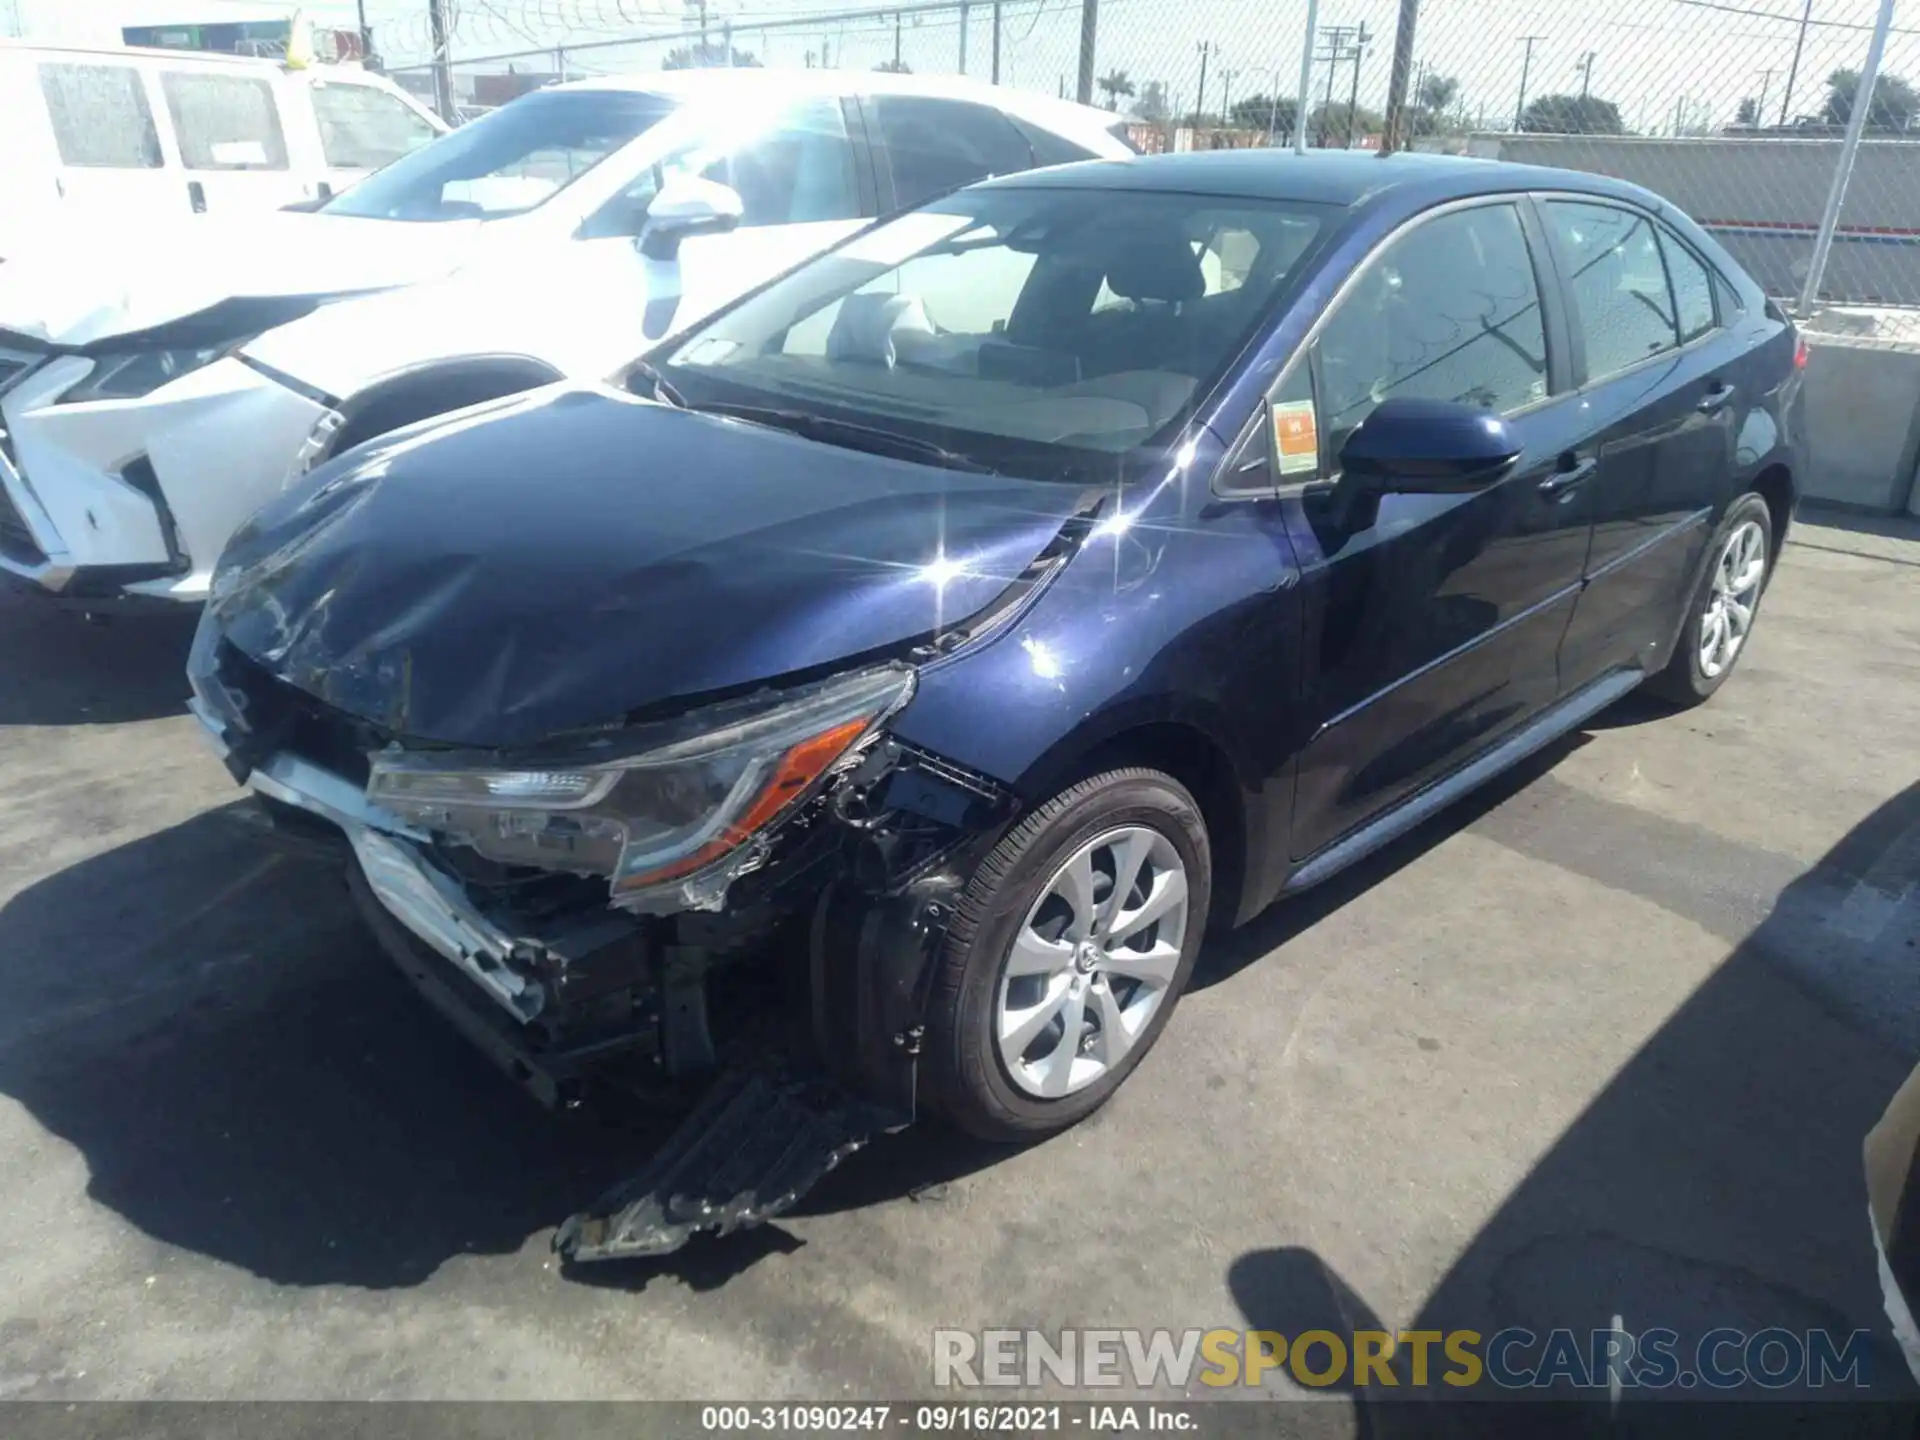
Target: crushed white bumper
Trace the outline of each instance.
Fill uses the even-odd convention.
[[[203,601],[219,554],[234,531],[296,473],[310,437],[338,419],[334,412],[231,357],[196,370],[139,399],[63,404],[59,400],[91,371],[92,361],[80,356],[35,357],[0,352],[0,568],[49,591],[91,595],[128,594],[180,601]]]

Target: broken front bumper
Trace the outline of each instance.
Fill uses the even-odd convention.
[[[280,752],[249,771],[244,782],[257,793],[278,804],[297,808],[340,827],[372,897],[412,935],[459,969],[514,1019],[524,1022],[538,1014],[544,998],[535,985],[511,969],[517,941],[475,907],[455,879],[430,864],[418,842],[396,818],[377,810],[350,781],[297,757]],[[219,725],[196,698],[188,703],[223,762],[230,756]]]
[[[316,713],[275,711],[271,692],[237,696],[212,679],[206,650],[197,642],[192,709],[232,774],[252,789],[277,823],[344,836],[350,885],[372,931],[417,991],[509,1075],[547,1104],[567,1104],[611,1068],[641,1064],[645,1088],[696,1078],[712,1088],[644,1170],[559,1229],[555,1248],[573,1260],[666,1253],[701,1228],[725,1231],[776,1216],[872,1134],[910,1124],[919,1109],[916,1080],[927,986],[967,875],[1010,817],[1013,798],[987,783],[884,740],[777,839],[767,867],[730,892],[725,913],[640,916],[608,909],[605,884],[533,919],[493,903],[427,835],[380,808],[346,774],[284,747],[287,736],[351,761],[346,736],[312,733]],[[729,1041],[717,1048],[707,1027],[708,980],[727,966],[718,1009]],[[767,940],[803,931],[805,968]],[[759,954],[771,976],[734,962]]]
[[[371,804],[351,781],[310,761],[280,751],[250,767],[231,753],[217,720],[199,699],[188,702],[217,754],[264,804],[268,826],[285,845],[304,850],[325,849],[349,864],[349,887],[382,949],[423,997],[504,1072],[548,1107],[568,1104],[588,1087],[597,1070],[617,1060],[653,1053],[657,1037],[640,1014],[605,1004],[612,978],[646,983],[651,972],[630,923],[612,915],[572,928],[566,940],[526,933],[481,909],[456,877],[433,860],[430,842]],[[612,966],[602,965],[598,992],[572,1005],[560,997],[567,965],[593,960],[595,950],[613,946]]]
[[[214,563],[233,531],[297,471],[306,442],[333,412],[232,357],[216,361],[139,398],[68,403],[65,396],[90,373],[93,362],[81,356],[0,351],[0,571],[53,595],[78,601],[121,598],[172,603],[205,600]]]
[[[370,801],[361,786],[331,767],[244,733],[238,755],[227,742],[236,718],[208,702],[222,691],[197,677],[192,708],[234,777],[257,793],[282,831],[294,820],[310,844],[315,829],[339,831],[352,858],[355,889],[389,952],[422,990],[422,974],[446,975],[428,998],[445,1011],[443,991],[482,1000],[489,1049],[517,1079],[581,1073],[593,1055],[644,1054],[668,1077],[694,1075],[728,1058],[708,1030],[709,977],[729,970],[721,998],[745,1024],[759,1050],[806,1056],[870,1102],[914,1114],[917,1060],[929,974],[972,866],[1012,813],[1013,797],[988,783],[888,741],[878,745],[778,837],[766,867],[734,887],[723,912],[641,916],[609,908],[604,881],[551,879],[580,888],[536,918],[469,880],[436,841]],[[781,933],[805,944],[805,961],[781,947],[766,1001],[749,1002],[732,969],[766,957]],[[258,695],[244,708],[258,719],[268,711],[270,696]],[[564,1088],[543,1078],[533,1088],[546,1099]],[[470,1036],[472,1015],[454,1017]],[[770,1007],[779,1023],[759,1024]],[[276,728],[300,730],[283,716]]]

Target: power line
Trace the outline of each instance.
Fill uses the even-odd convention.
[[[1825,28],[1859,32],[1871,32],[1875,27],[1869,23],[1812,18],[1809,5],[1808,13],[1798,16],[1767,10],[1721,3],[1717,0],[1672,0],[1679,5],[1752,18],[1772,20],[1805,28]],[[1889,33],[1911,35],[1920,34],[1920,29],[1904,27],[1891,27]]]

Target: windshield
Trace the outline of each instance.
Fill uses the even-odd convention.
[[[1094,189],[1016,187],[964,191],[875,228],[792,272],[653,357],[667,383],[692,406],[811,409],[939,446],[975,464],[1038,477],[1071,479],[1112,472],[1116,457],[1170,440],[1251,338],[1334,212],[1332,207],[1292,202]]]
[[[387,166],[321,207],[321,213],[418,222],[488,219],[523,213],[538,206],[672,112],[674,103],[662,97],[632,92],[550,90],[528,94],[436,140]]]

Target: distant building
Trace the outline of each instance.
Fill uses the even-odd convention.
[[[479,73],[472,76],[471,98],[473,105],[491,108],[502,105],[530,92],[558,82],[565,78],[550,72],[524,72],[511,69],[504,73]]]
[[[199,51],[269,58],[285,57],[292,32],[290,19],[226,22],[190,22],[122,27],[122,43],[131,46]],[[311,32],[315,59],[332,63],[364,59],[360,34],[354,30],[314,28]]]

